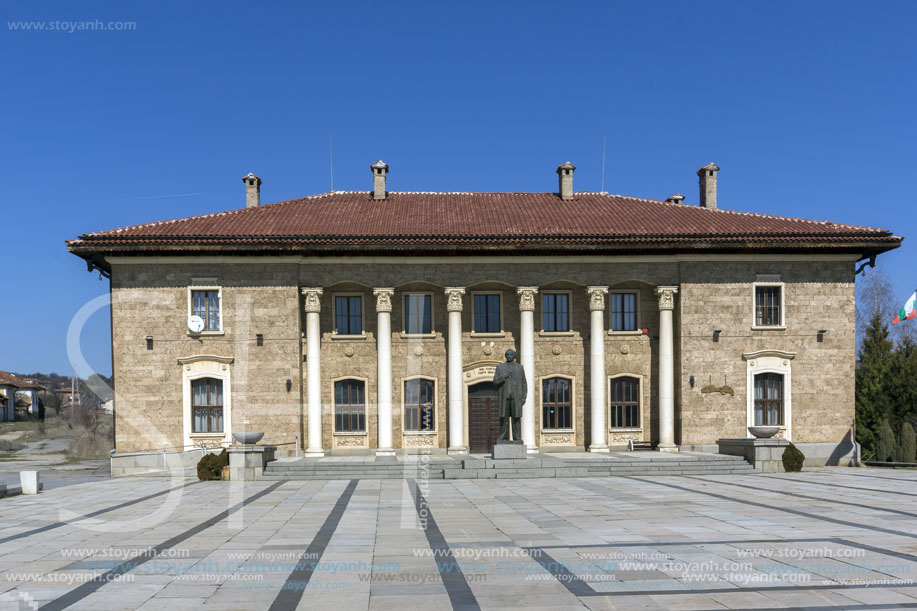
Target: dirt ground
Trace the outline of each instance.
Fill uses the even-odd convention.
[[[0,480],[9,485],[19,483],[19,472],[25,470],[39,470],[46,489],[68,484],[109,476],[110,468],[107,451],[111,444],[111,415],[97,414],[91,422],[75,422],[63,415],[53,414],[43,422],[0,422]]]

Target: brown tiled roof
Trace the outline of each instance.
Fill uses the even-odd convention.
[[[554,193],[429,193],[389,192],[386,201],[372,201],[370,192],[339,191],[267,205],[91,233],[69,242],[67,247],[80,256],[156,252],[177,254],[191,250],[318,253],[361,253],[367,250],[429,252],[486,249],[520,253],[550,250],[642,250],[661,247],[673,250],[773,248],[779,250],[816,248],[871,253],[898,247],[902,239],[883,229],[694,206],[604,193],[576,193],[572,200],[562,200]]]
[[[40,389],[42,387],[28,383],[21,379],[5,371],[0,371],[0,385],[5,385],[14,386],[20,389]]]

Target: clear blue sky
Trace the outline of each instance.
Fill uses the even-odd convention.
[[[81,306],[109,288],[64,248],[64,240],[97,230],[244,206],[242,175],[252,170],[263,178],[262,201],[271,202],[329,190],[329,129],[334,131],[334,188],[370,189],[369,164],[381,157],[391,165],[391,190],[546,191],[556,189],[555,166],[568,159],[578,166],[575,189],[600,190],[603,132],[608,136],[606,186],[608,192],[661,199],[678,190],[697,203],[697,168],[712,160],[720,165],[719,204],[726,208],[884,227],[910,238],[900,250],[880,257],[903,304],[917,283],[912,265],[917,228],[913,207],[917,132],[914,119],[917,3],[909,2],[508,2],[416,3],[4,2],[0,24],[2,141],[2,297],[0,301],[0,370],[71,372],[64,345],[68,324]],[[91,318],[81,341],[90,364],[99,372],[110,374],[109,315],[104,309]],[[10,29],[10,21],[84,21],[136,21],[134,31],[26,31]]]

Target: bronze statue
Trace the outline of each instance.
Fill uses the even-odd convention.
[[[521,441],[521,427],[520,423],[527,394],[527,384],[523,366],[516,360],[517,356],[513,349],[508,349],[505,354],[506,362],[499,364],[496,369],[493,381],[498,390],[498,401],[501,432],[499,440],[509,440],[508,435],[511,423],[513,441]]]

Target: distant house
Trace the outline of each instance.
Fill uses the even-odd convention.
[[[40,410],[41,402],[38,393],[45,389],[40,386],[19,378],[5,371],[0,371],[0,421],[9,421],[22,420],[34,415],[36,417],[40,416]]]
[[[54,391],[57,396],[58,396],[60,409],[68,408],[71,405],[73,397],[73,389],[70,387],[62,387],[64,388],[59,388]]]

